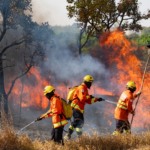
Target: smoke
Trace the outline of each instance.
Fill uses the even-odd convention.
[[[100,81],[103,85],[107,84],[108,86],[108,77],[110,77],[109,69],[108,71],[103,64],[95,58],[88,54],[82,54],[82,56],[76,56],[75,53],[78,53],[78,49],[76,49],[76,52],[70,48],[69,49],[69,44],[73,41],[77,41],[78,36],[74,35],[70,36],[69,37],[67,33],[62,33],[61,37],[58,35],[53,38],[54,44],[53,48],[51,48],[47,47],[46,56],[46,61],[44,62],[44,66],[41,71],[45,72],[44,71],[45,69],[49,70],[50,74],[50,76],[54,76],[51,79],[53,80],[49,82],[55,84],[59,85],[66,82],[68,86],[74,86],[79,83],[82,82],[83,77],[87,74],[91,74],[94,77],[95,81],[93,86],[98,85],[98,81]],[[95,104],[91,106],[86,106],[85,113],[85,123],[84,130],[85,130],[89,133],[94,131],[105,132],[112,132],[112,128],[107,128],[105,127],[113,123],[113,112],[112,115],[108,114],[107,116],[104,116],[106,112],[105,111],[107,104],[98,103],[100,104]],[[56,87],[56,93],[58,90],[57,85]],[[103,80],[99,79],[103,77]],[[110,106],[110,108],[114,109],[114,108]],[[73,37],[74,39],[70,38]]]
[[[75,58],[69,49],[63,49],[60,47],[59,47],[54,50],[56,51],[47,52],[47,55],[46,68],[49,68],[51,72],[52,72],[55,74],[55,78],[56,78],[63,81],[68,81],[76,80],[83,77],[84,75],[89,74],[93,75],[98,74],[101,76],[103,73],[108,74],[105,72],[107,72],[104,66],[95,59],[93,58],[89,55],[82,56],[82,58],[78,57]]]
[[[66,31],[58,33],[53,37],[53,46],[49,44],[47,44],[46,51],[46,59],[47,60],[43,61],[43,65],[41,69],[41,72],[49,72],[49,74],[44,74],[45,79],[49,76],[51,77],[52,81],[53,82],[49,81],[50,83],[54,83],[58,85],[67,81],[70,85],[72,83],[75,85],[77,81],[79,83],[86,74],[91,74],[97,82],[100,79],[101,84],[110,86],[110,84],[114,88],[115,88],[114,83],[109,83],[109,78],[113,78],[110,76],[114,76],[117,72],[113,69],[112,65],[114,64],[110,63],[110,69],[112,69],[113,74],[110,74],[110,71],[107,69],[105,67],[100,61],[100,57],[98,56],[97,55],[97,59],[88,54],[84,54],[80,57],[76,57],[75,53],[78,53],[77,45],[77,43],[72,41],[77,41],[78,37],[77,34],[76,34],[72,32],[73,28],[71,28],[67,33],[65,28],[61,29]],[[114,106],[110,105],[108,105],[102,102],[103,103],[98,103],[94,104],[91,106],[87,106],[85,110],[85,129],[89,131],[88,129],[92,129],[92,128],[96,130],[102,131],[102,127],[104,132],[112,130],[112,127],[114,130],[114,120],[113,116]],[[35,113],[34,109],[30,110],[23,112],[22,113],[24,119],[28,119],[35,118],[40,115],[40,111]],[[39,83],[45,81],[41,78],[40,77],[40,81],[35,78],[33,79],[36,82],[31,82],[32,78],[29,82],[30,84],[37,83],[33,85],[36,90],[36,92],[31,91],[31,88],[28,93],[26,93],[29,97],[33,92],[34,98],[38,95],[38,84]],[[108,56],[107,51],[105,51],[105,56],[104,60],[108,60],[106,56]],[[39,96],[37,100],[43,100],[43,96]],[[42,90],[44,85],[40,84],[41,89],[40,90],[42,94]],[[107,89],[107,86],[103,86],[104,89]],[[106,97],[102,97],[106,99],[108,98]],[[111,49],[113,54],[114,51]],[[64,93],[63,89],[61,92]],[[30,100],[33,98],[32,95]],[[43,103],[38,103],[39,105]],[[56,86],[56,90],[57,92],[57,88]],[[104,55],[100,55],[103,56],[104,58]],[[51,41],[51,39],[48,40]],[[45,126],[45,124],[42,125]],[[72,34],[71,36],[69,35]]]
[[[82,55],[82,57],[76,57],[70,45],[71,44],[76,47],[76,43],[72,43],[72,41],[77,41],[78,37],[76,34],[69,35],[69,32],[63,32],[65,33],[61,33],[54,36],[53,39],[54,44],[53,47],[51,45],[47,44],[46,52],[46,56],[47,58],[43,65],[44,67],[41,68],[41,72],[47,72],[44,70],[47,70],[51,73],[47,74],[44,74],[44,77],[47,78],[47,76],[52,76],[53,82],[57,83],[58,85],[62,83],[67,81],[72,82],[80,82],[85,75],[87,74],[91,74],[96,80],[101,77],[105,79],[109,76],[109,72],[101,62],[89,55]],[[18,124],[27,120],[31,121],[37,118],[40,114],[45,112],[47,110],[41,110],[44,112],[37,112],[36,110],[32,109],[32,106],[36,106],[32,105],[31,101],[35,103],[35,101],[40,101],[36,104],[42,105],[43,99],[43,79],[41,78],[32,78],[31,76],[30,80],[27,76],[29,82],[21,82],[23,83],[19,85],[21,86],[16,86],[14,93],[17,88],[19,89],[19,92],[16,91],[16,95],[21,97],[14,98],[14,103],[12,103],[12,108],[14,108],[13,112],[20,115],[18,119],[18,115],[16,121],[14,117],[14,121],[17,125]],[[86,129],[87,129],[92,126],[97,128],[98,129],[97,127],[106,126],[107,122],[105,121],[108,120],[108,116],[106,116],[106,120],[103,116],[105,111],[106,106],[99,104],[100,105],[96,105],[88,107],[85,111],[86,112],[85,117],[86,121],[89,126],[87,128],[85,125]],[[30,108],[25,109],[21,109],[22,105],[24,104]],[[41,9],[45,11],[45,9],[39,6],[37,10]],[[48,14],[46,13],[42,18],[44,18]],[[32,87],[28,85],[26,84],[29,83],[33,86]],[[40,93],[38,90],[38,86],[40,86]],[[16,103],[21,104],[17,106],[15,106],[15,105]],[[75,51],[78,52],[78,49],[76,48]],[[74,29],[70,29],[71,32]],[[50,124],[48,123],[47,122],[46,127],[47,129],[47,124]],[[105,82],[105,80],[104,80],[101,82]],[[14,52],[15,56],[17,55]],[[36,89],[36,92],[33,90]],[[51,41],[51,39],[48,40]],[[12,75],[11,72],[10,75]],[[99,118],[101,119],[96,119]]]
[[[74,21],[74,19],[69,19],[67,15],[67,12],[66,7],[67,3],[66,0],[61,0],[61,2],[58,0],[43,0],[45,1],[37,0],[32,0],[33,19],[34,20],[39,23],[45,22],[49,22],[49,24],[54,26],[55,25],[62,25],[64,26],[68,24],[72,24]]]
[[[64,81],[68,81],[70,82],[74,80],[74,81],[78,81],[82,79],[84,75],[89,74],[93,75],[94,76],[106,76],[107,78],[108,73],[103,64],[98,61],[94,58],[93,58],[89,55],[85,55],[81,57],[74,57],[74,53],[72,49],[68,47],[71,42],[72,44],[72,39],[67,39],[72,37],[71,36],[77,41],[78,36],[77,38],[76,32],[74,35],[68,36],[71,32],[67,31],[67,33],[64,32],[63,35],[53,37],[54,43],[55,44],[54,48],[50,48],[50,46],[47,47],[47,53],[46,51],[47,60],[42,71],[43,73],[45,68],[51,72],[51,74],[54,74],[55,81],[59,80]],[[50,25],[55,25],[59,23],[61,25],[67,24],[66,19],[67,21],[67,18],[66,1],[62,0],[60,4],[58,1],[57,6],[55,1],[54,0],[48,1],[32,0],[33,16],[33,20],[37,21],[39,23],[43,22],[48,21]],[[71,31],[74,30],[70,28],[69,30]],[[77,54],[78,53],[78,49],[76,49]],[[48,8],[45,6],[49,6]],[[61,19],[56,19],[59,18]],[[65,22],[64,20],[65,17]]]

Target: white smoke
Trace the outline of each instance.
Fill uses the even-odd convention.
[[[66,7],[67,3],[66,0],[60,0],[62,1],[58,0],[32,0],[33,19],[35,21],[39,23],[45,22],[49,22],[49,24],[53,26],[57,25],[61,25],[64,26],[69,24],[73,24],[74,20],[75,19],[69,19],[67,15],[67,12]]]
[[[95,74],[99,74],[100,75],[107,72],[103,64],[99,63],[96,59],[92,58],[90,55],[86,55],[81,58],[77,57],[75,58],[71,52],[71,50],[67,50],[60,48],[56,50],[54,50],[52,51],[47,54],[47,58],[48,58],[46,63],[46,67],[50,69],[50,71],[51,71],[55,74],[55,78],[57,78],[61,80],[67,81],[68,80],[74,80],[82,77],[87,74],[90,74],[94,76]]]

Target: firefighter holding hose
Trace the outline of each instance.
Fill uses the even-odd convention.
[[[71,107],[73,108],[73,121],[70,126],[68,132],[65,136],[64,138],[67,140],[68,140],[72,137],[71,136],[74,131],[75,130],[79,138],[82,134],[82,128],[84,124],[84,109],[86,104],[90,104],[94,103],[98,101],[99,102],[105,100],[102,98],[96,98],[93,96],[88,94],[88,88],[89,90],[94,80],[94,78],[90,75],[86,75],[85,77],[84,75],[83,81],[75,90],[73,95],[73,99],[71,103]]]
[[[57,143],[61,143],[64,144],[63,141],[63,134],[64,126],[68,123],[66,119],[63,114],[64,113],[62,101],[61,101],[59,96],[54,93],[55,89],[53,86],[49,85],[44,88],[44,94],[50,102],[50,107],[49,111],[37,118],[37,121],[39,121],[45,118],[52,117],[53,128],[51,134],[51,140],[52,140]]]
[[[130,114],[134,115],[134,113],[135,113],[132,107],[133,100],[141,94],[141,91],[137,92],[136,94],[134,93],[136,90],[136,85],[134,81],[130,81],[128,82],[127,82],[126,86],[126,90],[122,93],[118,101],[117,105],[115,109],[115,113],[114,115],[116,122],[116,128],[114,132],[113,131],[113,135],[117,135],[121,133],[131,133],[130,124],[128,120],[129,113]]]

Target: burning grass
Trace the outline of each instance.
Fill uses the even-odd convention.
[[[91,136],[87,135],[85,135],[81,138],[76,140],[66,141],[64,146],[58,145],[51,141],[45,140],[43,141],[39,139],[33,139],[35,140],[30,139],[27,135],[17,135],[12,129],[8,128],[7,129],[1,130],[0,131],[0,150],[55,150],[63,150],[61,149],[68,150],[128,150],[126,149],[131,150],[131,149],[138,150],[142,149],[143,150],[147,150],[150,146],[150,132],[143,133],[143,134],[134,135],[130,135],[122,136],[124,135],[116,136],[108,135],[102,136],[95,134]]]

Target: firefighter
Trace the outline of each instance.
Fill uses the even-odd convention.
[[[71,103],[71,107],[73,108],[73,121],[70,126],[68,132],[65,136],[64,138],[67,140],[69,140],[70,139],[72,134],[74,131],[75,130],[79,138],[82,134],[82,128],[84,124],[84,108],[86,103],[90,104],[94,103],[98,101],[102,101],[105,99],[100,98],[96,98],[88,94],[88,88],[89,90],[92,84],[94,79],[93,78],[91,75],[87,75],[83,78],[83,82],[76,88],[74,93],[73,95],[73,99]]]
[[[117,135],[121,133],[131,133],[130,126],[130,122],[129,124],[128,118],[129,114],[130,114],[134,115],[135,113],[132,107],[133,100],[138,96],[142,93],[141,92],[137,92],[135,95],[134,93],[136,90],[136,85],[134,81],[130,81],[128,82],[127,82],[126,86],[126,90],[122,93],[118,101],[117,105],[115,109],[115,113],[114,115],[116,122],[116,128],[114,132],[113,131],[113,135]]]
[[[52,117],[53,128],[52,129],[51,136],[51,140],[52,140],[57,143],[61,143],[62,145],[64,144],[63,141],[63,132],[64,126],[68,123],[63,114],[63,107],[62,102],[59,96],[54,93],[55,92],[55,88],[53,86],[49,85],[44,88],[44,95],[46,96],[50,103],[50,109],[46,113],[42,115],[38,118],[37,117],[37,121],[41,120],[48,117]]]

